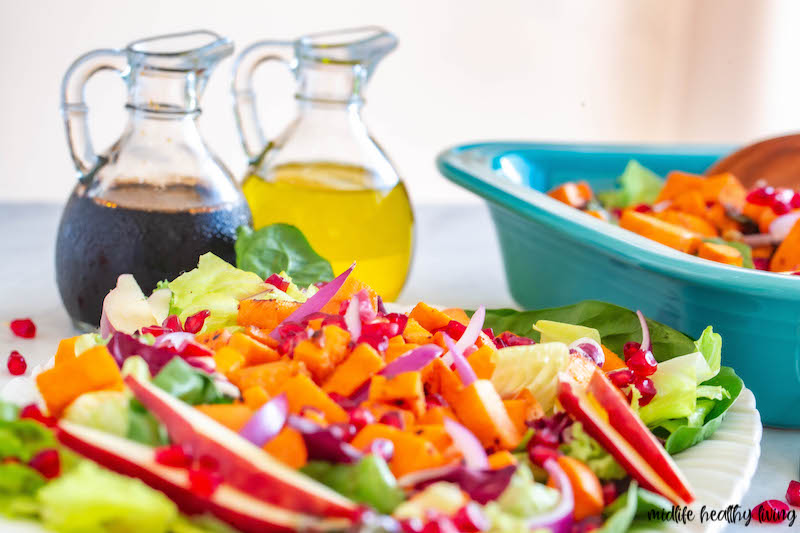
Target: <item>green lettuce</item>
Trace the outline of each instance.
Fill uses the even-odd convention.
[[[663,179],[656,174],[643,166],[635,160],[630,160],[623,173],[618,179],[619,188],[609,191],[601,192],[597,194],[599,201],[607,208],[622,208],[634,205],[654,203],[663,185]]]
[[[700,337],[695,343],[696,348],[702,355],[712,373],[712,377],[719,371],[721,363],[722,337],[717,333],[714,333],[712,326],[708,326],[703,332]]]
[[[630,530],[635,530],[638,525],[646,526],[648,521],[648,514],[652,511],[669,512],[672,508],[671,502],[661,496],[640,487],[633,481],[629,487],[628,491],[620,496],[604,509],[603,514],[607,518],[605,523],[599,531],[606,533],[623,533]]]
[[[330,263],[315,252],[301,231],[292,225],[279,223],[267,226],[255,231],[248,226],[240,226],[237,231],[237,240],[235,246],[238,268],[256,273],[264,280],[272,274],[284,272],[293,279],[297,285],[308,286],[318,282],[332,281],[334,275]]]
[[[580,422],[576,422],[570,427],[571,439],[559,447],[561,452],[584,463],[602,480],[616,480],[625,478],[627,473],[604,448],[584,431]]]
[[[219,403],[229,403],[233,400],[220,393],[210,376],[206,373],[196,369],[179,357],[174,357],[152,380],[153,384],[172,395],[191,405]]]
[[[487,503],[484,509],[491,523],[491,532],[524,531],[524,523],[531,517],[545,512],[555,507],[560,499],[559,491],[536,482],[530,469],[524,462],[516,470],[509,484],[497,500]]]
[[[523,389],[529,389],[544,410],[548,412],[553,408],[557,394],[557,376],[560,371],[565,370],[569,363],[569,350],[566,344],[559,342],[548,342],[531,345],[507,347],[497,351],[496,366],[491,378],[492,383],[502,397],[511,397]]]
[[[236,325],[239,301],[269,289],[258,274],[238,269],[211,253],[200,256],[197,268],[183,274],[172,281],[160,286],[169,288],[172,293],[170,305],[170,314],[177,314],[182,322],[189,316],[203,310],[209,310],[211,314],[205,321],[203,330],[212,330]]]
[[[71,422],[90,427],[122,437],[127,435],[129,422],[128,418],[130,398],[128,393],[121,391],[105,390],[85,393],[74,400],[64,412],[63,418]]]
[[[56,443],[52,433],[43,425],[28,419],[8,420],[0,421],[0,462],[6,458],[14,458],[26,463],[41,450],[54,447]]]
[[[583,326],[546,320],[539,320],[532,326],[540,335],[540,342],[544,343],[549,342],[561,342],[567,344],[571,343],[582,338],[589,338],[599,343],[601,340],[599,333],[596,329]]]

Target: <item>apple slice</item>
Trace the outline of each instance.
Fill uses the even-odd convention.
[[[559,392],[558,399],[564,409],[574,418],[581,423],[585,431],[602,445],[632,477],[638,481],[642,487],[662,495],[676,505],[685,505],[692,502],[693,498],[685,499],[658,474],[654,468],[609,422],[609,413],[604,410],[597,398],[587,395],[583,385],[575,383],[568,375],[559,374]]]
[[[695,499],[688,482],[672,459],[653,434],[631,408],[623,395],[602,372],[595,372],[588,385],[588,390],[607,412],[610,425],[620,433],[631,445],[656,471],[665,482],[673,488],[684,501],[691,502]]]
[[[285,508],[312,515],[344,517],[352,519],[359,513],[356,504],[324,485],[288,467],[242,437],[199,411],[148,382],[141,381],[130,375],[125,378],[125,382],[138,400],[164,424],[173,442],[188,447],[196,457],[209,456],[218,461],[220,471],[227,483],[257,499]]]
[[[202,497],[192,492],[187,470],[163,465],[155,461],[153,448],[97,430],[61,420],[57,428],[57,437],[62,444],[83,456],[117,473],[139,479],[151,487],[164,493],[186,514],[195,514],[209,512],[221,520],[246,533],[269,531],[323,531],[344,530],[351,524],[349,520],[341,518],[323,519],[293,512],[256,499],[223,482],[209,497]]]
[[[143,327],[158,324],[153,309],[141,290],[132,274],[123,274],[118,277],[116,287],[109,292],[104,298],[100,325],[100,332],[102,336],[107,337],[117,331],[131,335]]]

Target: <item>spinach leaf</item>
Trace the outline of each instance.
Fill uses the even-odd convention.
[[[718,237],[714,237],[712,238],[706,238],[702,240],[705,242],[727,245],[737,249],[741,254],[743,258],[743,267],[752,269],[755,268],[752,258],[752,248],[742,242],[734,241],[727,241]]]
[[[704,400],[698,401],[698,406],[704,409],[710,407],[701,424],[685,419],[668,421],[655,430],[656,434],[661,430],[669,434],[664,445],[667,452],[673,454],[680,452],[710,437],[719,427],[726,412],[740,394],[744,386],[743,382],[730,367],[721,367],[720,372],[714,377],[702,384],[710,386],[721,386],[727,391],[730,397],[715,401],[711,400]],[[701,401],[705,403],[713,401],[713,408],[709,405],[700,405]]]
[[[491,327],[497,333],[507,331],[539,341],[539,333],[531,328],[537,320],[543,319],[590,327],[597,329],[605,346],[616,353],[621,354],[624,342],[641,340],[641,327],[635,312],[616,305],[599,301],[587,300],[576,304],[555,308],[522,312],[510,309],[487,310],[484,327]],[[655,357],[660,361],[687,354],[696,351],[694,341],[687,336],[665,325],[648,319],[648,324]]]
[[[627,492],[619,497],[608,507],[603,511],[607,518],[602,528],[597,531],[602,533],[624,533],[628,530],[637,513],[637,509],[638,499],[637,494],[639,489],[636,482],[632,481]]]
[[[179,357],[174,357],[153,379],[153,384],[174,396],[191,405],[218,403],[229,403],[232,401],[220,393],[209,375],[194,368]]]
[[[238,268],[256,273],[264,279],[275,273],[286,272],[297,286],[306,286],[319,282],[326,282],[332,280],[334,276],[330,263],[315,252],[301,231],[296,227],[286,224],[274,224],[255,231],[247,226],[238,227],[235,248]]]

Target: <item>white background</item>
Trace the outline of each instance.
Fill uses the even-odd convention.
[[[432,163],[436,154],[450,145],[480,139],[517,139],[571,141],[691,141],[742,142],[795,128],[800,119],[800,71],[798,66],[800,3],[788,1],[701,0],[443,1],[239,1],[199,0],[115,2],[107,0],[75,0],[60,2],[0,0],[0,201],[64,201],[73,184],[73,170],[68,157],[58,107],[60,78],[73,59],[92,48],[120,47],[142,36],[206,27],[233,38],[239,50],[254,40],[294,38],[304,33],[367,24],[381,24],[399,35],[400,46],[379,68],[367,92],[366,120],[408,183],[415,201],[454,201],[469,198],[439,176]],[[204,98],[202,127],[209,144],[238,176],[246,163],[235,132],[228,94],[231,58],[216,71]],[[94,136],[99,147],[109,144],[122,127],[124,87],[111,75],[101,74],[88,88]],[[264,98],[272,103],[270,131],[290,115],[289,76],[272,70],[260,77]]]

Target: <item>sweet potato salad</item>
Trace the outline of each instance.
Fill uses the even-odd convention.
[[[367,531],[442,532],[589,531],[607,524],[622,532],[649,509],[689,504],[696,496],[671,456],[712,435],[743,386],[732,370],[720,366],[722,339],[709,328],[696,340],[626,309],[596,301],[540,311],[442,309],[422,301],[406,312],[388,309],[372,289],[357,279],[357,267],[300,288],[287,272],[259,273],[241,270],[207,253],[195,268],[144,296],[132,276],[124,275],[104,301],[101,332],[61,340],[50,363],[10,382],[0,403],[1,513],[36,520],[54,531]]]
[[[605,220],[682,252],[725,264],[780,273],[796,274],[800,269],[800,193],[789,189],[778,189],[761,184],[748,191],[732,173],[704,177],[674,170],[663,180],[633,160],[620,178],[618,190],[596,192],[585,182],[566,182],[548,191],[550,196],[595,217]]]

